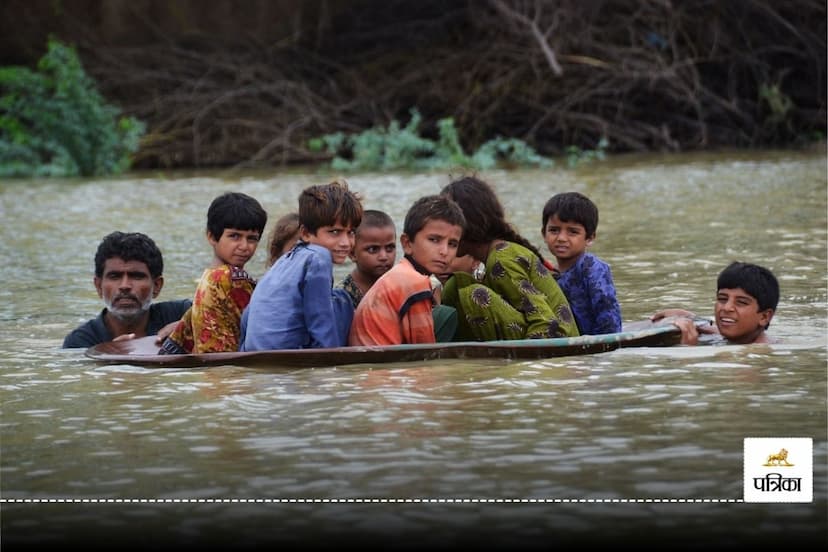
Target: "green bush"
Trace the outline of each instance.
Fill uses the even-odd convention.
[[[0,176],[87,176],[117,174],[129,168],[131,154],[137,150],[146,125],[131,117],[120,117],[117,107],[106,104],[96,89],[95,84],[85,73],[74,49],[50,38],[47,53],[38,61],[38,71],[34,72],[24,67],[0,67],[0,172]]]
[[[773,126],[777,126],[784,123],[788,120],[791,109],[795,107],[790,97],[783,93],[777,84],[772,85],[762,84],[759,89],[759,96],[760,100],[765,102],[770,112],[766,119],[766,124]]]
[[[313,151],[326,151],[333,155],[332,167],[337,170],[439,169],[461,166],[476,169],[490,169],[502,163],[511,165],[545,167],[553,165],[553,161],[538,154],[531,146],[517,139],[496,138],[485,143],[471,156],[467,155],[462,148],[452,117],[438,120],[439,137],[436,141],[421,137],[418,133],[421,117],[417,109],[413,107],[409,124],[402,128],[397,121],[392,121],[387,128],[375,127],[353,135],[346,136],[341,133],[334,133],[310,140],[307,146]]]
[[[575,146],[568,146],[566,149],[567,164],[569,168],[573,168],[581,164],[590,162],[596,160],[604,160],[606,156],[606,149],[610,142],[605,138],[601,138],[598,143],[596,149],[592,150],[585,150]]]

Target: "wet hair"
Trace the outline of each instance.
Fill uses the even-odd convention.
[[[285,246],[291,238],[295,241],[300,228],[298,213],[293,212],[283,216],[277,220],[270,236],[269,255],[266,264],[269,266],[273,265],[277,259],[281,256]]]
[[[563,222],[572,222],[580,224],[585,228],[586,238],[593,238],[597,229],[599,217],[597,206],[587,197],[577,192],[567,192],[554,195],[548,200],[543,209],[541,233],[545,235],[546,231],[546,226],[550,218],[555,215]]]
[[[343,179],[337,179],[328,184],[311,186],[303,190],[299,197],[299,217],[300,223],[310,234],[316,234],[319,228],[334,225],[338,222],[355,229],[360,225],[363,214],[363,209],[360,198],[357,194],[349,190],[347,182]]]
[[[465,176],[453,181],[443,188],[441,194],[449,197],[456,201],[462,210],[466,221],[466,225],[462,241],[478,244],[484,244],[499,239],[517,243],[525,247],[542,259],[544,258],[538,249],[522,236],[506,221],[503,207],[492,187],[487,183],[474,176]]]
[[[432,195],[419,198],[409,209],[405,218],[403,231],[411,241],[414,241],[416,234],[421,231],[430,220],[440,220],[465,229],[466,221],[462,210],[458,204],[449,197],[442,195]]]
[[[163,272],[163,260],[161,252],[153,240],[143,233],[127,233],[116,231],[105,236],[99,245],[95,257],[95,277],[102,278],[106,261],[112,258],[118,257],[125,261],[138,261],[146,264],[152,279],[160,277]]]
[[[359,231],[364,228],[382,228],[390,226],[396,228],[392,218],[385,212],[377,210],[365,210],[360,224],[356,231],[357,236],[359,235]]]
[[[263,232],[267,221],[267,214],[257,200],[245,194],[237,192],[227,192],[215,198],[210,205],[207,212],[207,231],[218,241],[221,237],[225,229],[230,228],[247,231],[258,231],[261,236]]]
[[[772,272],[766,268],[754,264],[739,262],[733,262],[721,271],[717,279],[717,290],[740,288],[756,299],[760,311],[768,309],[776,310],[779,298],[779,284]]]

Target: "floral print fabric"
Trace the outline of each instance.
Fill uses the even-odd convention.
[[[241,313],[247,306],[256,283],[243,269],[225,264],[215,268],[206,269],[202,275],[196,290],[192,306],[184,314],[173,332],[165,341],[161,353],[200,353],[237,351],[239,346]]]
[[[540,258],[527,248],[512,242],[502,241],[496,243],[485,262],[485,275],[480,283],[467,273],[456,273],[450,278],[443,291],[443,303],[455,307],[458,311],[458,327],[455,340],[476,340],[485,341],[509,339],[572,337],[580,334],[566,297],[556,282],[553,272]]]

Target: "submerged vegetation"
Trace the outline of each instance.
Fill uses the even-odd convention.
[[[323,150],[332,156],[331,168],[341,171],[411,169],[428,170],[460,167],[478,170],[485,170],[497,167],[531,167],[542,168],[554,166],[554,160],[541,155],[521,139],[497,137],[484,143],[471,155],[466,154],[461,143],[452,117],[437,120],[438,139],[433,140],[421,135],[419,129],[422,118],[417,108],[411,108],[409,123],[403,127],[396,119],[386,127],[375,127],[361,132],[348,135],[338,132],[311,139],[308,144],[309,151],[319,152]],[[573,167],[586,162],[604,159],[608,141],[602,137],[595,150],[583,150],[575,145],[566,149],[567,166]]]
[[[87,76],[74,49],[50,39],[47,53],[39,60],[37,73],[24,67],[0,67],[0,176],[93,176],[119,173],[130,167],[130,155],[137,150],[145,126],[134,118],[120,116],[117,108],[106,103],[96,88],[94,81]]]
[[[341,170],[438,169],[456,167],[463,167],[482,170],[489,169],[501,164],[520,166],[549,167],[553,164],[552,160],[539,155],[533,148],[521,140],[497,137],[484,143],[471,155],[465,154],[452,118],[442,118],[437,123],[439,137],[435,141],[419,135],[419,128],[422,118],[417,108],[411,108],[409,123],[403,127],[396,120],[391,122],[387,128],[375,127],[356,134],[346,135],[340,132],[329,134],[310,140],[308,148],[312,151],[319,151],[323,149],[333,156],[331,163],[333,169]]]

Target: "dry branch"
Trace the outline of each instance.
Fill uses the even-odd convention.
[[[492,0],[488,3],[432,0],[355,3],[338,14],[322,14],[305,40],[222,40],[204,33],[172,37],[145,19],[151,39],[140,47],[104,46],[89,27],[79,21],[74,32],[85,64],[107,97],[149,124],[149,132],[137,159],[138,166],[255,166],[319,161],[322,157],[306,148],[308,139],[336,131],[355,132],[396,119],[406,123],[410,107],[418,107],[424,118],[423,130],[433,133],[435,120],[452,115],[467,150],[498,135],[524,139],[544,154],[561,153],[569,144],[591,149],[604,136],[614,151],[679,150],[725,146],[744,147],[789,144],[815,131],[825,133],[826,6],[819,0],[721,2],[709,0],[687,2],[546,0]],[[758,92],[763,85],[786,96],[793,106],[780,123]]]

